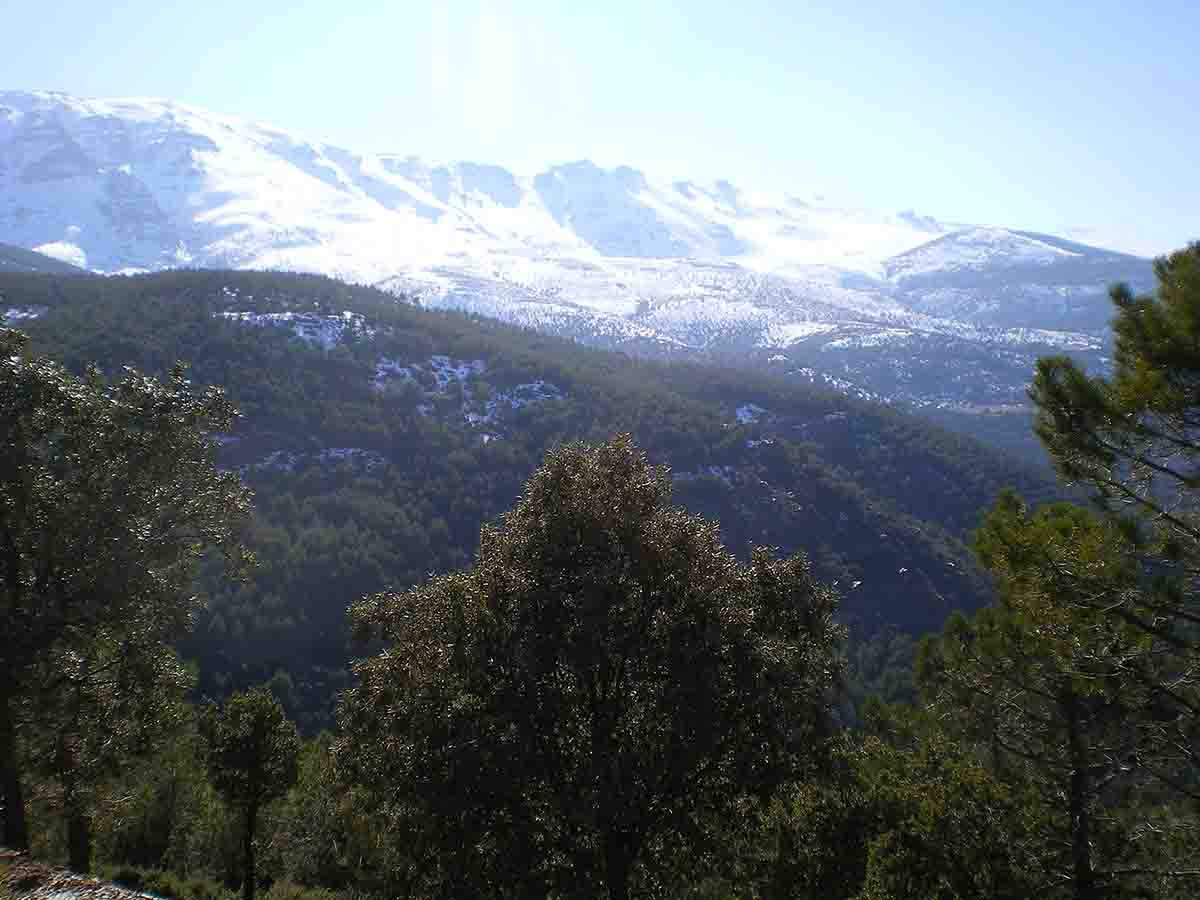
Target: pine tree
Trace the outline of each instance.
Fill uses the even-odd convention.
[[[1145,651],[1153,640],[1143,630],[1088,605],[1092,595],[1138,597],[1139,570],[1123,530],[1081,508],[1060,503],[1031,514],[1012,494],[1004,495],[976,536],[976,552],[997,580],[1001,602],[970,617],[953,616],[940,637],[925,642],[918,660],[918,680],[936,715],[976,745],[994,773],[1011,786],[1031,792],[1039,812],[1039,837],[1027,866],[1040,876],[1039,895],[1091,900],[1138,895],[1160,878],[1196,877],[1189,867],[1155,856],[1136,835],[1156,829],[1189,830],[1192,821],[1161,821],[1151,775],[1177,766],[1172,750],[1155,742],[1155,686],[1161,674]]]
[[[1039,360],[1031,395],[1037,407],[1037,431],[1064,480],[1087,489],[1138,545],[1143,577],[1137,590],[1079,582],[1071,592],[1073,602],[1144,631],[1152,640],[1144,655],[1158,662],[1154,695],[1156,743],[1173,748],[1192,770],[1185,779],[1162,774],[1174,793],[1200,801],[1200,593],[1196,587],[1200,571],[1200,242],[1156,261],[1157,290],[1154,294],[1135,297],[1125,285],[1114,286],[1114,368],[1111,377],[1090,377],[1066,356]]]

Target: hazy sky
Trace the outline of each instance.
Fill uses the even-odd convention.
[[[158,96],[268,122],[305,136],[360,150],[495,162],[528,174],[549,163],[589,158],[603,165],[627,164],[655,173],[827,196],[837,202],[893,211],[912,209],[941,218],[1045,230],[1132,250],[1158,253],[1200,237],[1200,0],[995,2],[719,2],[450,0],[430,3],[371,0],[206,0],[184,4],[161,0],[5,0],[0,26],[9,35],[0,54],[0,88],[60,90],[87,96]]]

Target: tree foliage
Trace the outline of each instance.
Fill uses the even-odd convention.
[[[193,680],[155,630],[130,628],[128,623],[119,629],[105,628],[94,632],[88,642],[55,649],[43,658],[38,696],[25,698],[23,750],[32,771],[52,780],[59,788],[61,808],[67,831],[68,863],[75,872],[87,872],[91,869],[93,817],[96,813],[111,814],[101,803],[102,788],[135,758],[150,755],[158,745],[174,741],[184,716],[183,699]]]
[[[705,812],[723,808],[743,794],[768,791],[807,764],[829,727],[839,630],[833,621],[834,594],[814,583],[802,557],[776,561],[764,550],[742,565],[721,546],[716,527],[671,505],[668,473],[651,467],[626,436],[599,446],[569,445],[551,454],[501,524],[484,528],[478,558],[469,570],[440,577],[411,592],[368,597],[352,612],[359,634],[385,640],[388,648],[362,664],[341,708],[337,761],[351,779],[371,789],[395,819],[395,839],[412,849],[413,879],[438,896],[481,891],[507,897],[547,892],[618,897],[655,882],[655,857],[666,848],[700,842]]]
[[[235,475],[217,472],[210,433],[228,429],[236,413],[219,390],[194,391],[177,367],[164,382],[129,370],[111,384],[94,368],[77,378],[49,359],[26,356],[24,335],[0,329],[0,635],[0,769],[6,801],[5,838],[10,845],[25,846],[27,838],[18,765],[20,712],[28,712],[35,727],[43,710],[62,707],[63,691],[73,690],[71,680],[45,668],[46,658],[56,653],[89,656],[96,640],[109,639],[154,654],[186,629],[196,602],[192,587],[197,563],[209,548],[220,548],[231,561],[242,558],[237,529],[248,513],[248,493]]]
[[[1090,489],[1106,509],[1120,517],[1135,517],[1146,524],[1147,551],[1190,584],[1200,572],[1200,512],[1196,491],[1200,480],[1200,242],[1156,261],[1157,293],[1134,297],[1125,285],[1114,286],[1114,370],[1111,377],[1090,377],[1068,358],[1053,357],[1040,360],[1030,393],[1038,409],[1037,431],[1064,479]],[[1196,591],[1190,587],[1183,590],[1162,590],[1154,594],[1150,617],[1133,618],[1120,597],[1096,597],[1097,604],[1175,645],[1196,645],[1200,613],[1195,604]]]
[[[778,794],[768,824],[776,842],[759,894],[772,900],[905,900],[917,897],[933,900],[1018,900],[1036,895],[1036,881],[1024,867],[1030,836],[1021,796],[1000,781],[968,748],[922,717],[900,709],[874,714],[871,732],[842,738],[829,776],[799,782]],[[898,730],[889,723],[904,722]]]
[[[1125,285],[1115,286],[1111,295],[1116,308],[1114,366],[1111,377],[1090,377],[1067,358],[1041,359],[1031,392],[1038,409],[1037,431],[1066,481],[1083,486],[1113,519],[1122,523],[1143,564],[1138,590],[1105,588],[1085,583],[1070,592],[1075,602],[1144,631],[1151,639],[1144,656],[1155,663],[1138,671],[1155,671],[1153,702],[1158,712],[1153,724],[1156,743],[1169,748],[1191,768],[1186,778],[1169,778],[1172,791],[1200,801],[1200,699],[1200,584],[1200,344],[1200,243],[1155,261],[1157,289],[1153,295],[1134,296]],[[1067,569],[1061,579],[1074,577]]]
[[[1003,496],[978,533],[976,547],[983,562],[997,576],[999,603],[970,617],[953,616],[940,637],[925,642],[918,663],[918,679],[935,712],[981,752],[998,778],[1028,790],[1040,813],[1036,848],[1025,861],[1041,896],[1061,895],[1081,900],[1135,896],[1161,877],[1197,877],[1189,865],[1174,865],[1150,852],[1138,837],[1165,827],[1188,831],[1195,824],[1189,818],[1166,824],[1156,813],[1144,815],[1163,795],[1151,790],[1155,775],[1178,774],[1178,753],[1157,741],[1157,721],[1164,711],[1155,699],[1162,661],[1146,652],[1153,640],[1144,631],[1091,605],[1092,595],[1138,597],[1139,570],[1124,530],[1078,506],[1055,505],[1031,514],[1012,494]],[[1142,614],[1131,599],[1126,609]]]
[[[254,847],[259,815],[266,804],[284,794],[297,780],[300,740],[295,725],[288,720],[277,700],[266,690],[261,688],[231,696],[221,708],[209,707],[199,721],[205,745],[205,759],[212,784],[230,806],[237,810],[242,817],[244,862],[243,893],[245,900],[253,900],[257,878]]]

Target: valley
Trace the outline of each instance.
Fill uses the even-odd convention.
[[[453,571],[472,560],[481,527],[508,509],[547,450],[567,440],[597,441],[629,431],[656,464],[669,466],[676,500],[695,513],[721,521],[724,544],[740,555],[761,544],[808,552],[819,574],[843,594],[843,617],[863,639],[893,628],[917,634],[938,627],[949,612],[983,605],[988,588],[963,543],[1001,487],[1015,485],[1032,498],[1055,496],[1051,482],[1012,459],[893,409],[784,377],[715,365],[645,360],[449,311],[427,310],[382,291],[315,276],[201,270],[117,278],[0,274],[0,310],[43,351],[77,371],[91,361],[110,374],[129,364],[157,374],[183,359],[197,383],[223,385],[244,416],[232,433],[220,437],[220,465],[240,473],[255,492],[255,517],[248,543],[261,562],[245,584],[228,583],[217,565],[201,579],[211,596],[184,650],[200,660],[207,690],[219,691],[279,675],[291,685],[293,712],[311,724],[323,723],[355,653],[345,629],[345,607],[367,593],[419,583],[431,572]]]
[[[0,900],[914,900],[1195,900],[1200,890],[1200,189],[1194,176],[1197,4],[741,4],[371,3],[67,4],[4,8],[0,82]]]

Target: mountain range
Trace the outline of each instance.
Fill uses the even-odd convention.
[[[410,156],[362,153],[300,138],[278,129],[159,99],[94,100],[47,92],[0,92],[0,240],[100,273],[130,273],[180,267],[273,269],[320,273],[382,288],[426,307],[459,309],[584,342],[649,355],[716,359],[839,388],[863,398],[967,414],[1020,408],[1034,358],[1065,351],[1104,367],[1109,284],[1119,280],[1147,290],[1153,282],[1150,261],[1029,231],[945,222],[909,211],[886,215],[835,206],[816,196],[756,194],[723,180],[710,184],[655,178],[627,166],[605,169],[583,160],[522,177],[498,166],[464,162],[435,164]]]

